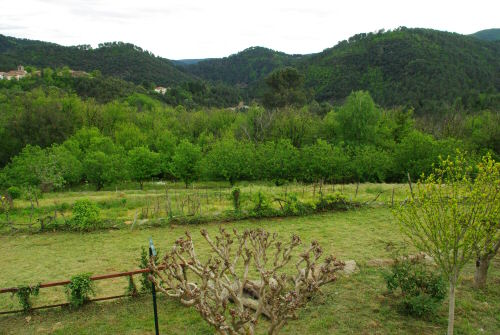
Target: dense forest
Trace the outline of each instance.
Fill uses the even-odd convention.
[[[314,55],[292,56],[262,48],[251,48],[223,59],[202,61],[196,64],[185,67],[186,71],[201,78],[211,81],[250,87],[251,96],[258,97],[261,91],[255,90],[255,86],[261,84],[267,75],[279,67],[295,66],[304,77],[309,100],[324,101],[339,104],[354,90],[369,90],[377,103],[385,107],[391,107],[405,105],[413,107],[418,114],[440,112],[452,105],[458,98],[465,100],[478,92],[487,93],[499,92],[500,86],[500,43],[483,41],[469,36],[426,29],[414,29],[400,28],[393,31],[359,34],[339,43],[334,47]]]
[[[412,106],[419,113],[435,113],[451,105],[458,98],[465,97],[474,91],[486,93],[498,92],[500,88],[500,44],[481,41],[467,36],[424,29],[408,29],[402,28],[395,31],[356,35],[332,48],[311,57],[306,64],[300,66],[306,77],[306,85],[312,89],[317,100],[331,99],[335,100],[344,98],[353,90],[363,89],[371,92],[376,102],[387,107],[402,105]]]
[[[88,45],[65,47],[52,43],[23,39],[18,39],[6,36],[0,34],[0,71],[7,71],[16,68],[19,64],[35,66],[41,68],[47,67],[56,68],[67,66],[75,70],[81,70],[89,72],[99,70],[102,74],[115,77],[149,87],[153,84],[160,85],[171,85],[189,80],[193,78],[178,70],[171,61],[154,55],[139,47],[128,43],[114,42],[100,44],[98,48],[94,49]]]
[[[251,98],[259,97],[262,93],[262,85],[266,77],[275,70],[283,67],[296,65],[298,60],[304,57],[300,55],[289,55],[284,53],[261,47],[251,47],[236,54],[220,59],[214,59],[202,60],[193,64],[185,64],[183,70],[198,77],[213,83],[222,83],[239,87],[246,93],[246,97]]]
[[[0,35],[0,70],[4,71],[15,68],[19,64],[56,68],[66,66],[76,70],[94,71],[99,70],[103,75],[116,77],[142,86],[149,89],[155,85],[163,85],[174,89],[164,101],[172,105],[183,104],[193,107],[204,106],[228,107],[241,100],[249,104],[253,101],[261,101],[266,92],[265,80],[273,71],[286,67],[295,67],[303,77],[306,101],[328,102],[339,106],[352,91],[368,90],[377,104],[387,108],[402,106],[412,107],[417,115],[442,113],[457,104],[478,109],[490,108],[492,104],[497,104],[498,96],[492,98],[500,89],[500,41],[491,41],[496,33],[495,29],[482,31],[473,36],[469,36],[427,29],[411,29],[403,27],[391,31],[359,34],[340,42],[335,46],[316,54],[304,55],[290,55],[260,47],[253,47],[226,58],[175,62],[156,56],[136,46],[121,42],[105,43],[94,49],[89,46],[64,47],[50,43],[13,38]],[[213,95],[223,96],[217,103],[213,102]],[[471,106],[481,100],[481,106]]]
[[[500,40],[500,28],[494,28],[492,29],[488,29],[479,31],[471,35],[477,38],[488,41],[496,41]]]
[[[454,155],[457,149],[472,153],[468,156],[472,161],[481,154],[489,151],[496,155],[500,150],[500,113],[487,110],[473,114],[463,114],[450,125],[455,135],[436,138],[417,129],[411,109],[382,109],[376,105],[368,92],[358,91],[351,94],[342,106],[325,109],[315,104],[296,107],[265,108],[255,105],[246,110],[212,109],[188,110],[182,106],[171,107],[147,95],[136,92],[125,98],[99,104],[95,99],[85,99],[54,86],[41,86],[28,91],[5,89],[0,90],[0,146],[2,169],[0,175],[0,184],[3,189],[10,186],[35,187],[45,190],[58,189],[86,182],[92,183],[99,189],[105,185],[131,179],[141,183],[154,177],[181,180],[188,184],[198,179],[223,180],[233,183],[242,180],[268,180],[278,184],[294,180],[307,182],[398,181],[405,180],[408,172],[414,178],[429,170],[439,155]]]
[[[439,156],[454,155],[456,150],[467,151],[472,160],[489,151],[498,159],[500,152],[500,44],[466,36],[430,30],[401,28],[394,31],[360,34],[318,54],[302,56],[292,56],[262,48],[251,48],[223,59],[196,61],[176,65],[129,44],[109,43],[94,49],[87,46],[63,47],[53,44],[0,36],[0,70],[9,70],[22,63],[30,74],[21,80],[0,80],[0,188],[15,186],[54,190],[89,182],[98,188],[124,180],[144,181],[153,178],[178,179],[188,184],[198,179],[225,180],[232,184],[241,180],[268,180],[280,185],[289,181],[318,182],[401,181],[410,176],[415,179],[430,169]],[[161,83],[170,86],[164,95],[154,92],[154,86]],[[71,76],[71,69],[89,71],[85,76]]]

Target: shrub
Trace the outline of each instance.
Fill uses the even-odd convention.
[[[234,188],[231,193],[233,202],[234,210],[237,211],[240,209],[240,196],[241,192],[239,188]]]
[[[399,309],[403,314],[412,315],[421,318],[432,315],[436,315],[436,311],[439,306],[439,301],[432,297],[426,294],[421,294],[416,296],[409,296],[403,297],[399,305]]]
[[[266,216],[271,216],[274,212],[270,205],[270,202],[268,198],[267,198],[260,190],[252,200],[253,204],[253,208],[251,210],[253,214],[257,217]]]
[[[141,284],[141,292],[151,292],[152,288],[152,286],[151,282],[148,277],[149,276],[149,272],[145,272],[141,274],[140,282]],[[139,259],[139,267],[142,269],[148,268],[149,264],[149,256],[148,251],[145,247],[141,247],[141,254]]]
[[[444,299],[446,295],[446,283],[441,274],[435,272],[423,262],[422,258],[403,256],[405,257],[396,258],[390,273],[384,273],[384,277],[386,281],[388,289],[390,293],[400,292],[400,301],[398,305],[399,309],[402,313],[419,317],[430,316],[435,314],[440,304]]]
[[[21,197],[21,190],[19,188],[15,186],[12,186],[7,189],[7,193],[10,197],[13,200],[17,199]]]
[[[296,194],[293,193],[289,194],[288,199],[284,201],[284,204],[282,210],[285,215],[306,215],[311,213],[315,211],[315,206],[311,204],[303,202],[299,200]]]
[[[335,192],[334,194],[330,194],[326,196],[322,195],[318,201],[315,205],[317,211],[342,210],[346,210],[349,209],[350,205],[349,201],[347,199],[344,195],[339,192]]]
[[[66,285],[66,292],[68,296],[71,307],[77,308],[81,306],[90,300],[90,296],[95,294],[95,290],[94,283],[90,280],[91,274],[89,273],[84,273],[72,277],[70,284]]]
[[[98,206],[94,203],[87,199],[83,199],[75,202],[73,209],[73,215],[71,223],[74,227],[80,230],[89,230],[96,227],[99,222],[99,210]]]
[[[24,286],[18,287],[18,289],[15,293],[24,312],[26,313],[30,311],[32,307],[32,303],[30,297],[31,296],[38,296],[40,287],[40,283],[35,286]]]

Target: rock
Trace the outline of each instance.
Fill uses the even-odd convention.
[[[348,261],[344,261],[345,265],[343,270],[340,272],[345,275],[349,275],[354,273],[358,270],[356,262],[353,260],[346,260]]]

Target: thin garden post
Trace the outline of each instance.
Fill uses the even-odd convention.
[[[160,335],[159,334],[158,315],[157,312],[156,291],[154,282],[151,282],[152,288],[153,307],[154,311],[155,332],[156,335]],[[153,243],[152,238],[150,238],[149,241],[149,251],[150,261],[152,257],[156,257],[157,254]]]

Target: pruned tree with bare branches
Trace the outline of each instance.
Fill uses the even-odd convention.
[[[293,235],[288,242],[282,242],[276,234],[272,234],[261,229],[249,230],[239,233],[235,229],[231,234],[221,227],[219,233],[213,241],[206,230],[201,230],[201,234],[210,247],[210,253],[207,261],[202,261],[196,251],[190,234],[186,231],[186,236],[177,240],[171,251],[167,252],[162,262],[155,264],[154,259],[149,263],[153,274],[149,276],[159,291],[179,299],[185,306],[193,306],[208,323],[214,327],[219,334],[254,334],[258,320],[263,316],[269,320],[268,334],[278,334],[288,320],[297,318],[297,312],[321,286],[337,280],[337,272],[343,269],[344,263],[329,255],[321,261],[323,250],[315,240],[300,254],[296,250],[302,243],[298,235]],[[295,269],[287,265],[295,259]]]

